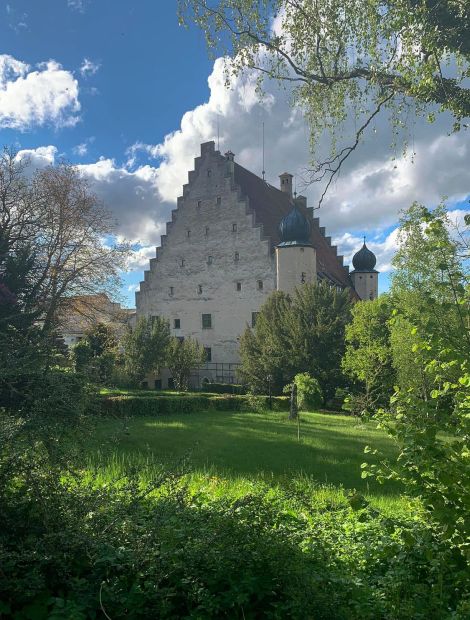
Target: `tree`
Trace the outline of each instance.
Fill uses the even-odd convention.
[[[197,368],[205,361],[206,357],[204,348],[197,340],[190,338],[186,338],[181,341],[177,338],[172,338],[169,345],[167,360],[169,370],[173,378],[176,390],[188,391],[189,387],[189,383],[191,370]]]
[[[299,373],[294,378],[294,383],[297,388],[298,405],[300,410],[308,411],[312,411],[320,407],[323,402],[323,395],[318,380],[310,375],[309,373]]]
[[[292,300],[291,311],[288,316],[289,322],[287,329],[290,336],[291,355],[296,374],[300,372],[308,372],[319,381],[325,400],[328,401],[334,397],[336,388],[345,381],[341,370],[341,362],[345,348],[345,329],[351,318],[351,299],[349,290],[338,290],[324,281],[317,284],[307,284],[297,288]]]
[[[354,151],[363,135],[382,108],[388,108],[396,131],[403,126],[407,114],[430,112],[430,119],[436,110],[449,111],[455,119],[454,130],[460,129],[462,120],[470,117],[470,90],[466,81],[469,74],[470,46],[470,14],[468,3],[461,0],[292,0],[178,0],[181,23],[195,22],[204,31],[209,49],[216,54],[230,59],[226,66],[227,78],[247,68],[256,70],[260,79],[272,78],[292,89],[293,103],[303,109],[311,131],[311,145],[314,150],[324,129],[333,135],[333,148],[330,156],[323,161],[313,161],[311,181],[327,181],[321,200],[347,157]],[[350,146],[335,150],[335,139],[344,133],[343,121],[351,114],[357,119],[357,127]]]
[[[444,205],[432,211],[414,204],[402,217],[400,232],[401,245],[394,261],[396,269],[392,282],[391,295],[392,309],[401,329],[399,365],[407,365],[409,371],[391,399],[390,409],[379,412],[380,422],[397,444],[399,454],[396,462],[379,465],[364,465],[364,477],[373,474],[380,480],[387,477],[401,481],[409,495],[419,498],[424,508],[454,552],[456,565],[468,562],[470,479],[468,464],[468,439],[470,431],[470,294],[468,264],[468,230],[453,231]],[[409,378],[412,372],[419,373],[420,380],[415,383]]]
[[[325,398],[330,399],[341,380],[341,360],[344,350],[344,329],[349,320],[351,303],[348,291],[339,291],[325,283],[306,284],[298,288],[292,298],[281,292],[274,292],[261,308],[254,329],[247,328],[241,339],[240,347],[241,365],[240,373],[243,380],[257,391],[266,391],[268,375],[272,378],[274,388],[278,393],[297,373],[308,372],[318,379]]]
[[[272,293],[262,306],[256,320],[254,329],[247,327],[240,339],[240,350],[241,366],[239,372],[241,380],[249,385],[256,392],[266,393],[270,382],[274,392],[280,393],[283,387],[292,377],[291,368],[289,335],[287,331],[287,315],[290,310],[290,298],[283,292],[277,291]]]
[[[387,405],[395,384],[395,374],[392,361],[392,349],[390,341],[390,326],[391,312],[390,301],[388,295],[383,295],[372,301],[364,301],[356,303],[352,310],[352,322],[346,326],[346,350],[342,362],[343,371],[356,383],[358,388],[351,394],[349,406],[353,412],[361,415],[374,413],[378,407]]]
[[[36,171],[31,179],[27,175],[28,159],[20,159],[14,151],[4,149],[0,162],[0,282],[6,287],[5,276],[8,263],[21,255],[30,257],[31,267],[28,272],[28,289],[21,298],[22,316],[27,307],[33,309],[40,314],[42,332],[49,334],[57,327],[60,314],[69,297],[77,295],[93,295],[99,293],[108,293],[112,296],[120,286],[120,270],[124,268],[128,250],[127,244],[113,242],[115,223],[110,213],[90,190],[86,181],[75,167],[65,163]]]
[[[91,381],[97,382],[105,384],[109,382],[118,357],[117,340],[114,331],[110,326],[103,323],[98,323],[90,328],[85,334],[84,338],[75,345],[72,350],[72,359],[76,371],[84,372],[88,376]]]
[[[166,363],[168,348],[170,341],[170,330],[168,321],[160,317],[154,316],[147,317],[139,317],[134,328],[127,333],[123,340],[125,363],[125,367],[128,374],[135,382],[139,384],[144,380],[146,375],[150,373],[158,373],[161,367]]]

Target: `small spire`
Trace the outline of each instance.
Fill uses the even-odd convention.
[[[366,243],[366,237],[364,234],[363,238],[364,246]]]

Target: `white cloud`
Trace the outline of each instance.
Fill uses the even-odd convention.
[[[100,67],[100,63],[95,62],[85,57],[80,68],[80,73],[83,77],[87,77],[96,74]]]
[[[260,176],[262,168],[262,123],[265,122],[265,165],[268,181],[277,186],[279,182],[277,175],[286,170],[295,173],[298,191],[306,194],[310,205],[315,206],[320,191],[318,186],[301,187],[301,173],[308,165],[310,157],[308,142],[309,134],[301,113],[291,108],[288,94],[275,84],[270,85],[266,96],[261,103],[254,96],[252,79],[245,77],[231,77],[231,89],[226,89],[223,61],[218,59],[209,78],[210,95],[208,101],[184,113],[179,130],[169,133],[160,144],[136,143],[126,151],[127,161],[121,165],[108,157],[80,166],[95,191],[113,211],[119,223],[119,233],[133,241],[142,242],[130,263],[131,269],[141,269],[148,265],[176,200],[200,150],[200,142],[216,140],[219,128],[221,152],[232,149],[237,161]],[[348,162],[337,181],[333,184],[321,209],[315,213],[335,240],[348,262],[362,244],[362,233],[367,232],[367,244],[377,254],[379,270],[388,271],[397,241],[395,228],[400,212],[416,200],[431,207],[439,202],[443,194],[449,196],[450,205],[470,195],[469,136],[465,132],[448,136],[449,118],[442,116],[432,126],[419,118],[412,129],[414,160],[400,156],[392,160],[391,135],[386,115],[375,122],[375,131],[370,133]],[[20,63],[17,70],[24,71]]]
[[[30,163],[30,167],[33,169],[38,169],[46,167],[55,163],[57,152],[57,148],[50,144],[49,146],[39,147],[35,149],[23,149],[17,152],[17,159],[27,159]]]
[[[88,146],[86,142],[77,145],[72,149],[74,154],[81,156],[82,156],[86,155],[88,150]]]
[[[88,149],[89,145],[93,143],[96,137],[92,136],[86,139],[81,143],[72,148],[72,152],[76,155],[83,157],[88,153]]]
[[[38,65],[36,70],[32,70],[29,65],[8,55],[0,55],[0,128],[11,128],[21,130],[25,130],[34,125],[40,125],[51,124],[57,127],[74,125],[79,120],[78,113],[80,109],[80,104],[78,98],[78,83],[71,73],[63,69],[60,64],[52,60]]]
[[[75,10],[79,12],[84,12],[85,8],[86,0],[67,0],[67,4],[70,9]]]

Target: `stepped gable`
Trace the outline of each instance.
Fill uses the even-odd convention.
[[[250,171],[235,163],[234,168],[234,181],[240,187],[242,194],[248,197],[250,209],[255,213],[256,222],[262,224],[264,234],[270,239],[272,252],[280,242],[279,223],[292,209],[294,203],[288,194],[272,186]],[[311,223],[311,241],[316,250],[317,268],[320,277],[326,276],[341,285],[347,287],[354,287],[347,269],[343,266],[338,258],[336,248],[333,248],[322,233],[319,225],[318,218],[312,219],[309,210],[297,200],[296,202],[297,207]]]

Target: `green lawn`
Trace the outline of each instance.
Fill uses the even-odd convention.
[[[117,476],[125,466],[136,466],[146,478],[158,464],[170,466],[189,454],[190,478],[192,484],[210,486],[212,494],[247,493],[251,484],[261,480],[273,485],[282,485],[286,480],[301,479],[316,491],[344,498],[341,487],[346,490],[357,489],[381,507],[404,505],[399,496],[399,488],[391,484],[382,485],[361,479],[361,463],[373,457],[364,454],[364,446],[370,445],[389,457],[393,454],[393,446],[389,439],[371,423],[364,424],[346,416],[315,413],[301,413],[301,441],[297,440],[297,424],[288,420],[286,413],[252,413],[201,412],[191,415],[175,415],[159,418],[135,418],[126,423],[109,419],[99,423],[97,431],[99,442],[109,439],[107,450],[99,449],[92,453],[91,461],[98,466],[103,477]]]

